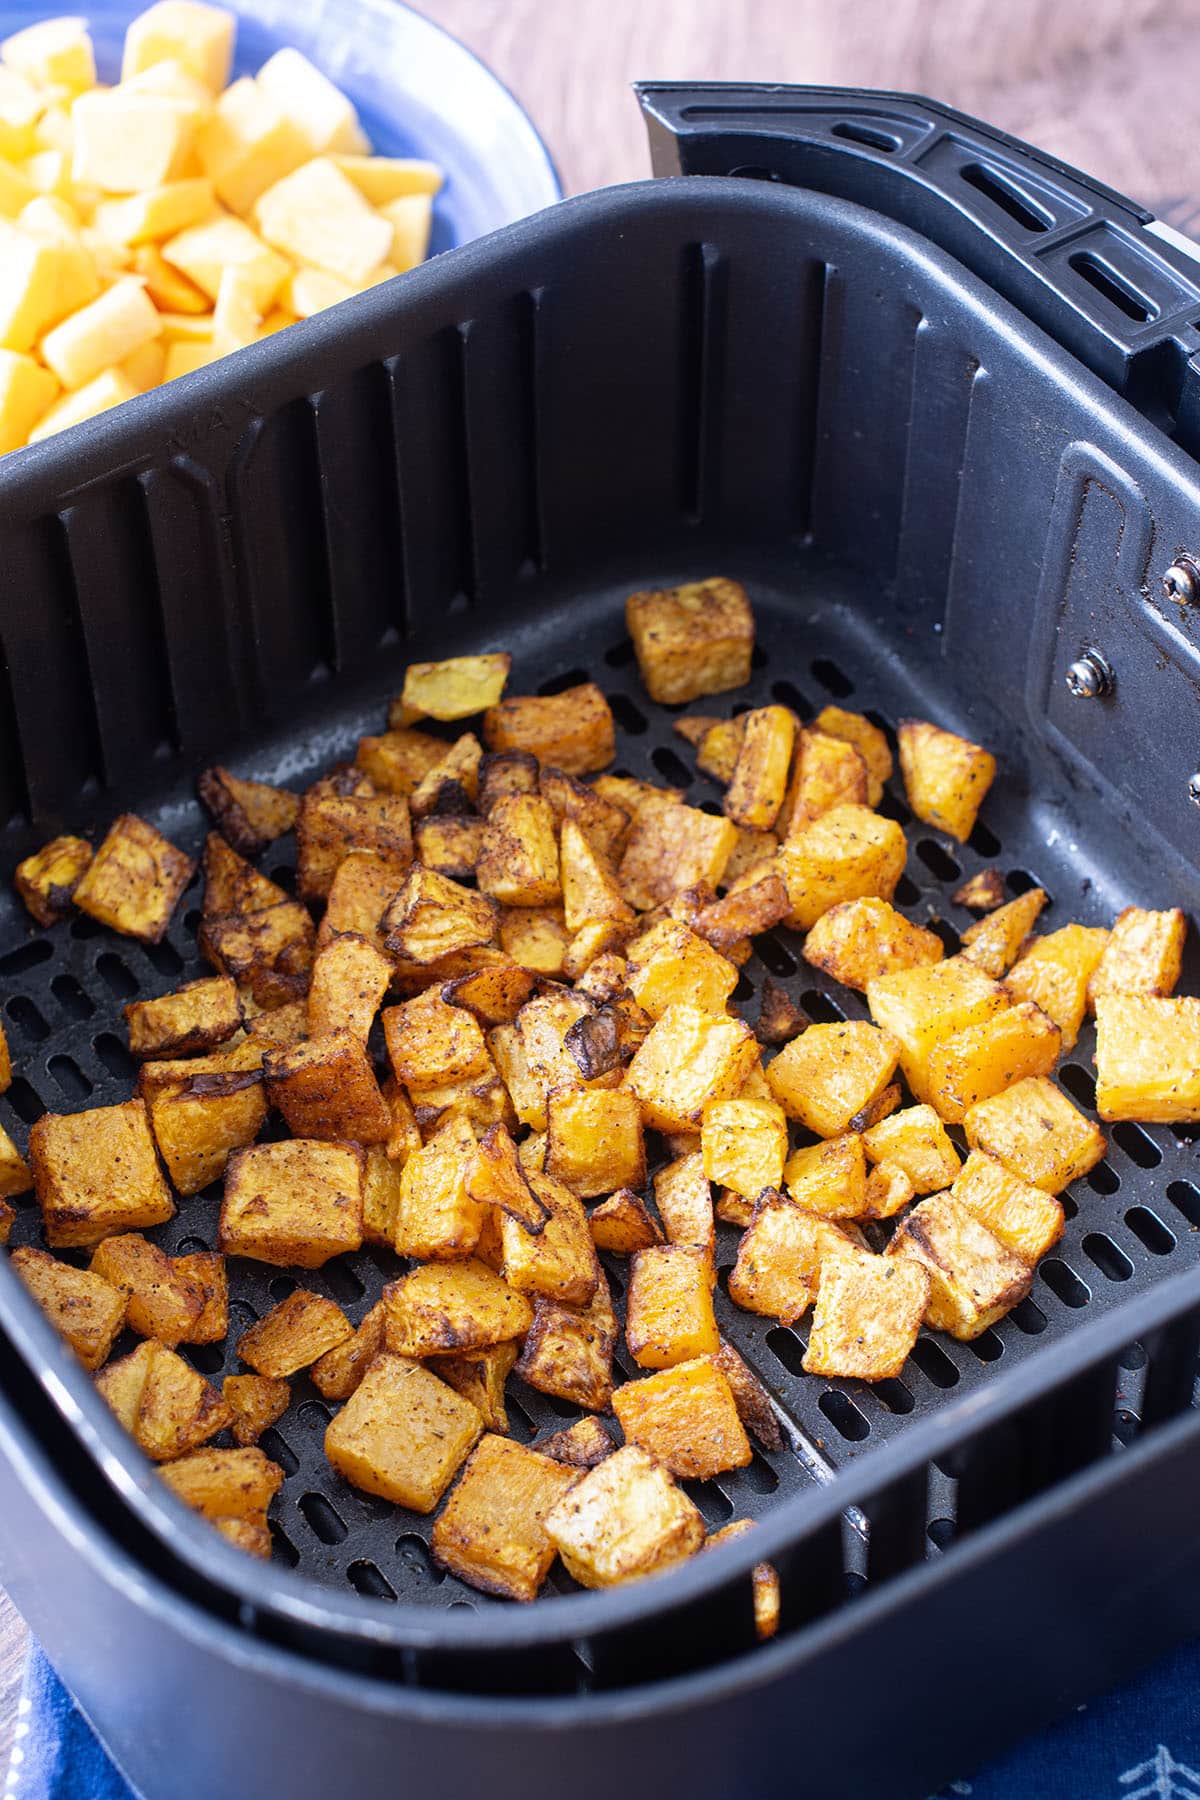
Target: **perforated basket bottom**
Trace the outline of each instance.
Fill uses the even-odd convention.
[[[739,1311],[725,1292],[739,1237],[732,1227],[719,1228],[717,1312],[722,1332],[754,1367],[795,1431],[792,1445],[691,1491],[711,1526],[756,1515],[815,1478],[806,1442],[834,1466],[863,1453],[953,1394],[995,1379],[996,1368],[1031,1355],[1087,1312],[1114,1306],[1161,1273],[1200,1262],[1199,1129],[1116,1125],[1106,1160],[1063,1198],[1069,1221],[1063,1241],[1039,1268],[1030,1299],[970,1346],[924,1332],[901,1378],[872,1386],[803,1375],[805,1332]],[[0,1120],[23,1148],[30,1124],[45,1110],[72,1111],[127,1099],[135,1074],[120,1011],[127,999],[165,992],[207,971],[197,947],[200,884],[189,890],[162,945],[147,948],[78,916],[45,934],[16,927],[0,955],[0,984],[16,1079],[0,1101]],[[736,694],[698,703],[691,711],[736,712],[777,699],[808,718],[831,700],[865,711],[883,725],[911,713],[970,730],[953,693],[910,682],[906,670],[931,671],[934,645],[895,646],[875,636],[866,612],[828,571],[797,562],[787,591],[749,581],[760,631],[751,683]],[[288,1412],[261,1442],[286,1473],[274,1510],[275,1555],[317,1579],[380,1597],[470,1608],[495,1604],[434,1567],[429,1551],[430,1521],[358,1492],[334,1475],[323,1457],[322,1437],[333,1410],[301,1375]],[[1126,893],[1110,870],[1090,860],[1086,833],[1058,816],[1053,828],[1003,767],[969,845],[955,846],[913,823],[895,779],[881,807],[909,830],[910,862],[894,899],[911,918],[936,927],[951,953],[970,918],[949,897],[965,875],[998,865],[1011,895],[1039,882],[1051,896],[1044,923],[1106,923],[1127,900],[1171,902],[1167,893]],[[584,679],[597,679],[610,697],[618,729],[618,771],[684,787],[690,803],[719,811],[719,790],[695,771],[691,751],[672,731],[673,712],[647,702],[622,622],[623,587],[592,593],[513,631],[511,692],[551,692]],[[231,1327],[227,1346],[194,1347],[184,1353],[212,1380],[237,1370],[236,1337],[301,1282],[337,1301],[357,1323],[401,1264],[387,1252],[365,1249],[313,1273],[293,1274],[234,1259],[230,1261]],[[867,1016],[864,1002],[802,962],[798,936],[781,928],[759,939],[734,994],[735,1006],[753,1021],[764,976],[782,982],[815,1020]],[[301,786],[333,760],[352,755],[355,735],[380,725],[357,714],[318,742],[237,764],[244,772]],[[215,1246],[220,1185],[180,1204],[177,1218],[154,1236],[172,1253]],[[520,1441],[533,1441],[578,1416],[576,1408],[538,1394],[514,1378],[509,1381],[510,1428]],[[1085,1111],[1093,1110],[1090,1029],[1059,1072],[1063,1084]],[[928,1524],[931,1555],[953,1535],[953,1487],[934,1482]],[[198,850],[207,824],[195,805],[154,815],[184,848]],[[1113,1423],[1118,1438],[1138,1428],[1136,1349]],[[261,865],[277,882],[291,884],[294,852],[290,838],[268,852]],[[12,1242],[39,1242],[38,1208],[25,1197]],[[623,1310],[626,1261],[603,1257],[618,1312]],[[616,1361],[621,1377],[637,1374],[622,1343]],[[645,571],[642,582],[678,580],[679,571]],[[574,1586],[556,1570],[548,1594]]]

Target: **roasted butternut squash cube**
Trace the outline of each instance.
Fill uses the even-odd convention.
[[[459,1112],[451,1111],[429,1142],[409,1157],[401,1174],[394,1224],[394,1247],[398,1254],[425,1260],[451,1260],[472,1255],[483,1222],[483,1209],[467,1190],[467,1179],[476,1151],[476,1139],[469,1123]]]
[[[82,838],[61,835],[50,841],[38,851],[18,864],[13,877],[15,886],[30,913],[39,924],[48,927],[71,911],[75,889],[93,858],[92,846]]]
[[[36,1248],[25,1246],[11,1251],[11,1266],[60,1336],[65,1339],[87,1370],[95,1371],[104,1363],[125,1321],[127,1291],[104,1277],[103,1272],[77,1269]]]
[[[774,826],[784,802],[796,733],[796,716],[784,706],[773,705],[753,710],[745,715],[743,737],[736,764],[724,800],[724,813],[740,827],[765,831]]]
[[[75,887],[72,900],[79,909],[118,932],[155,944],[163,939],[177,904],[194,873],[197,865],[144,820],[132,814],[123,814],[116,820]]]
[[[641,676],[651,699],[670,706],[740,686],[748,681],[756,631],[750,603],[742,584],[720,576],[672,588],[634,592],[626,599],[625,621],[633,642]]]
[[[603,1588],[654,1574],[696,1553],[704,1545],[705,1527],[701,1514],[661,1465],[635,1445],[627,1445],[608,1456],[571,1488],[543,1519],[543,1528],[558,1550],[569,1573],[585,1588]]]
[[[483,819],[461,815],[437,815],[418,820],[414,826],[415,855],[422,864],[452,879],[462,880],[474,875],[483,843],[484,823]]]
[[[404,796],[388,793],[342,794],[311,790],[302,799],[296,826],[298,854],[297,872],[299,896],[310,899],[327,897],[339,864],[351,853],[368,853],[382,856],[396,869],[398,882],[412,864],[412,838],[409,802]]]
[[[734,1193],[730,1190],[721,1189],[719,1193],[714,1208],[715,1217],[718,1222],[732,1225],[741,1230],[746,1229],[752,1221],[756,1202]]]
[[[576,982],[599,956],[617,950],[624,945],[629,933],[630,926],[611,919],[592,919],[584,922],[568,944],[563,960],[563,976],[567,981]]]
[[[545,1094],[541,1083],[532,1077],[519,1032],[515,1026],[497,1026],[487,1034],[489,1047],[511,1099],[517,1119],[524,1125],[534,1125],[539,1118],[545,1126]]]
[[[6,1131],[0,1126],[0,1196],[15,1196],[29,1191],[34,1185],[32,1172]],[[14,1215],[11,1208],[6,1208],[5,1215],[10,1230]]]
[[[594,1468],[615,1450],[614,1442],[602,1422],[593,1416],[589,1416],[539,1442],[536,1446],[538,1453],[578,1469]]]
[[[815,730],[831,737],[842,739],[854,745],[862,756],[868,772],[868,787],[866,802],[872,808],[877,807],[883,796],[884,785],[893,772],[893,758],[886,734],[866,716],[833,705],[824,707],[813,722]]]
[[[666,1368],[720,1348],[712,1301],[714,1274],[709,1251],[694,1246],[669,1244],[643,1250],[632,1257],[627,1307],[626,1334],[630,1353],[643,1368]]]
[[[781,1592],[778,1572],[772,1564],[764,1561],[754,1565],[752,1572],[753,1609],[757,1636],[762,1641],[768,1640],[778,1632],[781,1612]],[[753,1521],[745,1519],[733,1521],[708,1536],[704,1548],[710,1550],[756,1529]]]
[[[929,1074],[929,1059],[938,1042],[986,1021],[1011,1004],[1007,992],[968,959],[958,956],[927,967],[919,967],[875,978],[868,983],[867,996],[872,1018],[900,1045],[900,1067],[917,1100],[927,1103],[936,1102]]]
[[[482,1592],[520,1601],[533,1601],[558,1551],[542,1526],[545,1516],[579,1478],[575,1470],[500,1436],[487,1434],[479,1442],[433,1529],[430,1546],[436,1562]]]
[[[803,1367],[807,1373],[830,1378],[853,1378],[872,1381],[898,1378],[915,1344],[930,1298],[930,1274],[915,1260],[859,1253],[830,1259],[823,1270]]]
[[[705,1107],[737,1095],[760,1052],[751,1032],[741,1020],[713,1016],[692,1005],[676,1004],[667,1008],[636,1052],[625,1075],[625,1085],[641,1102],[645,1124],[666,1132],[694,1131],[702,1123]]]
[[[309,912],[297,902],[287,901],[244,913],[218,914],[204,917],[199,934],[200,947],[210,965],[233,980],[265,1008],[284,1005],[305,995],[313,961],[315,932]]]
[[[1028,1002],[1019,1002],[982,1021],[936,1043],[930,1052],[926,1069],[930,1098],[942,1117],[952,1123],[961,1123],[970,1107],[1028,1077],[1049,1075],[1057,1062],[1061,1047],[1060,1030],[1040,1009]]]
[[[710,1104],[703,1113],[701,1135],[704,1174],[708,1179],[752,1199],[766,1188],[777,1188],[781,1185],[788,1146],[787,1125],[783,1109],[773,1102],[739,1097]]]
[[[132,1002],[123,1009],[128,1028],[131,1053],[140,1058],[184,1055],[213,1048],[227,1041],[242,1026],[242,1011],[235,984],[228,978],[219,976],[192,981],[176,991],[154,999]]]
[[[391,1116],[381,1094],[373,1067],[362,1042],[347,1029],[336,1030],[323,1037],[265,1051],[263,1063],[268,1099],[281,1113],[295,1137],[367,1144],[387,1141],[391,1127]]]
[[[553,904],[560,898],[559,853],[554,816],[548,802],[539,795],[518,793],[501,796],[494,802],[485,822],[475,876],[482,892],[509,906],[536,906]]]
[[[804,728],[798,734],[794,761],[785,797],[777,819],[777,829],[784,839],[798,835],[810,824],[834,808],[846,805],[867,806],[871,785],[865,760],[858,748],[841,737],[828,735],[821,730]]]
[[[316,940],[318,947],[323,948],[338,936],[348,934],[362,937],[378,950],[383,951],[385,934],[382,928],[382,916],[399,889],[402,879],[388,859],[369,853],[352,853],[345,858],[335,873]]]
[[[778,1450],[783,1446],[783,1436],[768,1392],[734,1348],[725,1341],[711,1359],[728,1382],[739,1418],[749,1434],[767,1449]]]
[[[500,916],[499,935],[503,951],[519,965],[531,973],[561,978],[570,941],[561,908],[503,909]]]
[[[962,956],[976,963],[995,979],[1001,978],[1016,960],[1046,902],[1046,896],[1042,888],[1034,887],[977,921],[962,934]]]
[[[723,1015],[738,978],[736,967],[681,921],[668,917],[634,940],[627,948],[629,992],[652,1020],[660,1019],[669,1006],[682,1002],[712,1015]]]
[[[356,753],[356,765],[379,791],[408,797],[424,776],[445,757],[448,746],[443,739],[422,731],[409,729],[400,725],[378,736],[368,736],[359,740]]]
[[[778,833],[754,831],[739,828],[737,841],[726,865],[723,875],[723,885],[728,889],[753,870],[772,865],[780,842]]]
[[[413,999],[385,1010],[383,1017],[385,1039],[393,1072],[399,1082],[423,1087],[480,1077],[490,1072],[491,1061],[481,1027],[475,1017],[464,1008],[447,1003],[436,990],[431,989]]]
[[[695,1150],[660,1169],[654,1177],[654,1197],[668,1242],[702,1249],[712,1261],[715,1254],[715,1226],[712,1193],[703,1155]]]
[[[950,1192],[970,1211],[1005,1245],[1032,1266],[1053,1247],[1063,1233],[1065,1218],[1060,1201],[1016,1176],[995,1158],[979,1151],[971,1151]]]
[[[421,778],[408,797],[408,802],[413,818],[418,819],[441,814],[466,814],[474,807],[478,789],[478,774],[483,754],[482,746],[473,733],[465,733],[450,746],[442,758]]]
[[[808,1016],[778,983],[767,976],[762,985],[759,1018],[755,1033],[759,1043],[768,1046],[787,1043],[800,1034],[810,1023]]]
[[[524,1336],[533,1320],[531,1303],[478,1258],[458,1262],[421,1265],[384,1288],[386,1344],[389,1351],[402,1356],[422,1357],[441,1354],[462,1354]]]
[[[222,1175],[230,1152],[253,1143],[266,1121],[267,1105],[262,1072],[263,1045],[261,1039],[249,1038],[208,1056],[143,1063],[137,1085],[148,1109],[155,1140],[175,1187],[184,1195],[195,1194]]]
[[[559,830],[568,822],[574,824],[600,857],[611,861],[619,856],[629,831],[632,815],[628,809],[598,793],[595,788],[558,768],[550,766],[541,769],[537,779],[538,790],[550,805]]]
[[[570,819],[564,819],[561,830],[561,877],[565,924],[567,931],[577,936],[586,925],[606,922],[618,927],[633,927],[634,912],[622,894],[608,857],[591,842],[580,826]]]
[[[1119,913],[1089,985],[1089,1000],[1094,1010],[1100,995],[1133,993],[1161,997],[1171,996],[1179,978],[1186,927],[1185,915],[1179,907],[1157,913],[1130,906]]]
[[[752,1220],[739,1245],[737,1260],[729,1279],[729,1297],[744,1310],[776,1318],[787,1326],[803,1315],[818,1290],[822,1263],[830,1257],[854,1252],[854,1243],[830,1220],[805,1211],[778,1195],[763,1195],[756,1207]]]
[[[661,805],[682,802],[685,790],[642,781],[629,777],[599,775],[590,785],[595,793],[626,811],[633,820]]]
[[[511,668],[512,657],[505,652],[453,658],[438,662],[410,664],[406,669],[401,699],[412,717],[426,716],[445,722],[463,719],[484,711],[499,702]]]
[[[821,1137],[835,1137],[846,1131],[857,1114],[887,1088],[897,1064],[900,1048],[888,1032],[862,1020],[814,1025],[780,1051],[765,1070],[768,1087],[788,1115]]]
[[[952,1194],[944,1193],[921,1201],[901,1221],[887,1248],[887,1256],[916,1260],[928,1273],[931,1285],[925,1321],[933,1328],[944,1330],[961,1341],[972,1341],[995,1323],[1029,1294],[1033,1271]]]
[[[190,1337],[206,1303],[201,1285],[182,1270],[162,1250],[137,1232],[106,1238],[93,1253],[89,1268],[123,1293],[126,1298],[125,1324],[141,1337],[151,1337],[173,1348]]]
[[[237,852],[246,857],[258,856],[273,841],[295,827],[301,802],[295,794],[265,783],[236,777],[223,767],[216,766],[203,772],[197,780],[197,793],[218,830]]]
[[[886,901],[871,896],[836,905],[823,914],[808,933],[804,948],[804,959],[846,986],[865,992],[870,980],[906,969],[933,964],[943,960],[943,944],[937,934],[910,922]]]
[[[546,1207],[530,1186],[527,1174],[507,1127],[498,1123],[491,1127],[473,1147],[465,1171],[466,1193],[484,1212],[493,1207],[512,1216],[529,1231],[535,1234],[543,1229],[547,1215]]]
[[[857,1218],[865,1212],[867,1175],[863,1141],[859,1134],[851,1133],[797,1149],[787,1160],[783,1179],[792,1202],[805,1211],[829,1218]]]
[[[1048,1193],[1057,1194],[1103,1159],[1107,1146],[1103,1133],[1047,1078],[1031,1077],[970,1108],[963,1124],[969,1146],[992,1155],[1019,1178]]]
[[[775,869],[758,866],[732,883],[727,867],[725,877],[728,891],[724,897],[700,908],[692,920],[692,929],[716,950],[733,961],[745,960],[750,948],[749,940],[786,919],[791,909],[786,885]]]
[[[297,1288],[238,1339],[238,1356],[260,1375],[276,1379],[286,1378],[311,1365],[326,1353],[352,1337],[354,1329],[344,1313],[332,1300],[306,1289]]]
[[[354,1392],[366,1371],[385,1346],[385,1310],[381,1300],[371,1307],[352,1334],[323,1353],[309,1368],[309,1377],[320,1392],[328,1399],[345,1400]]]
[[[535,978],[531,971],[510,960],[501,952],[496,952],[497,960],[456,977],[446,983],[441,990],[441,998],[453,1007],[464,1009],[482,1025],[489,1027],[504,1023],[511,1023],[534,991]]]
[[[897,1112],[862,1132],[862,1143],[868,1157],[876,1164],[889,1163],[904,1170],[911,1180],[915,1192],[922,1195],[948,1188],[957,1177],[961,1165],[958,1154],[935,1110],[929,1105],[917,1105]]]
[[[527,1171],[528,1184],[546,1213],[540,1229],[533,1233],[507,1211],[500,1216],[504,1279],[518,1292],[537,1294],[573,1306],[586,1306],[595,1292],[601,1275],[586,1212],[579,1198],[562,1183],[547,1174],[534,1170]]]
[[[788,923],[795,929],[808,932],[828,909],[842,902],[872,896],[890,901],[907,860],[907,846],[901,826],[858,805],[836,805],[787,839],[778,853],[777,867],[787,886],[791,908]]]
[[[621,1090],[557,1090],[550,1093],[547,1104],[548,1138],[545,1171],[583,1199],[595,1198],[623,1187],[639,1188],[644,1183],[646,1166],[640,1104],[634,1094]]]
[[[618,1255],[629,1255],[663,1241],[663,1234],[641,1197],[626,1188],[611,1195],[591,1211],[588,1221],[596,1248]]]
[[[226,1376],[222,1385],[222,1396],[232,1415],[231,1431],[237,1445],[247,1447],[256,1445],[263,1432],[283,1416],[291,1402],[291,1388],[285,1380],[251,1374]]]
[[[31,1127],[28,1154],[47,1242],[52,1248],[87,1247],[119,1232],[147,1229],[174,1217],[175,1206],[158,1162],[145,1103],[138,1098],[118,1105],[66,1115],[45,1114]]]
[[[628,1442],[637,1445],[678,1478],[708,1480],[725,1471],[746,1466],[752,1460],[753,1451],[740,1418],[728,1379],[714,1359],[702,1356],[620,1386],[613,1396],[613,1409]]]
[[[165,1462],[193,1450],[233,1423],[233,1413],[219,1392],[174,1351],[155,1342],[152,1356],[147,1359],[145,1377],[140,1387],[132,1432],[138,1444],[153,1461]]]
[[[722,785],[726,785],[732,780],[744,740],[747,715],[742,714],[728,720],[713,720],[697,743],[697,765],[701,772]]]
[[[235,1151],[227,1163],[218,1237],[220,1251],[286,1267],[317,1268],[334,1256],[360,1247],[362,1240],[362,1201],[364,1154],[357,1146],[294,1139]]]
[[[480,764],[478,789],[476,802],[479,813],[486,818],[497,800],[504,795],[517,793],[534,794],[539,791],[539,766],[537,757],[524,750],[509,750],[492,754],[485,754]]]
[[[915,1197],[915,1188],[906,1171],[898,1165],[883,1161],[872,1168],[867,1178],[863,1217],[878,1220],[892,1218],[905,1209]]]
[[[505,698],[484,713],[483,738],[489,751],[523,750],[568,774],[579,775],[604,768],[615,756],[615,734],[612,714],[607,699],[594,683],[584,683],[550,696]]]
[[[617,1338],[617,1327],[607,1283],[600,1273],[594,1295],[585,1306],[577,1307],[542,1297],[535,1301],[533,1318],[515,1370],[526,1383],[537,1390],[589,1410],[604,1410],[610,1403],[613,1384],[613,1359]]]
[[[518,1346],[513,1340],[461,1357],[441,1356],[433,1360],[434,1373],[478,1408],[487,1430],[507,1435],[509,1428],[505,1396],[505,1383],[518,1357]]]
[[[254,1447],[247,1446],[234,1449],[211,1449],[192,1452],[162,1469],[162,1480],[188,1506],[210,1520],[225,1522],[262,1518],[283,1480],[283,1470]]]
[[[737,840],[737,828],[730,819],[717,818],[697,808],[671,803],[644,809],[634,821],[619,869],[619,882],[624,898],[640,911],[668,902],[682,890],[701,885],[714,889],[720,884]]]
[[[233,913],[247,914],[259,912],[287,901],[289,897],[285,890],[264,876],[232,848],[224,838],[211,831],[206,838],[202,861],[204,885],[203,910],[205,918],[222,916]]]
[[[228,1279],[223,1255],[211,1252],[195,1252],[170,1258],[176,1272],[199,1285],[204,1303],[199,1316],[190,1329],[184,1341],[194,1344],[223,1343],[228,1333],[229,1321]]]
[[[607,1086],[604,1077],[613,1076],[630,1061],[651,1030],[653,1021],[630,997],[627,990],[620,990],[615,996],[574,1022],[565,1034],[563,1041],[584,1080]],[[581,982],[576,989],[577,995],[585,992],[585,985]]]
[[[1096,1107],[1101,1119],[1133,1119],[1165,1123],[1200,1120],[1200,998],[1166,998],[1144,993],[1102,992],[1096,1000]]]
[[[925,721],[907,719],[900,722],[898,732],[900,765],[909,805],[918,818],[962,842],[969,837],[984,798],[990,788],[996,772],[996,759],[990,752],[967,739]]]
[[[351,1485],[417,1512],[428,1513],[435,1508],[484,1429],[479,1410],[418,1363],[386,1352],[376,1358],[343,1408],[330,1423],[325,1435],[325,1453],[333,1468]]]
[[[1052,1019],[1060,1028],[1063,1054],[1074,1047],[1086,1012],[1089,983],[1109,940],[1108,931],[1071,923],[1057,931],[1030,941],[1006,976],[1004,985],[1015,1000],[1032,1002]]]
[[[413,868],[383,914],[387,949],[413,963],[426,967],[458,951],[492,943],[497,935],[498,909],[491,899],[418,865]]]
[[[218,1519],[211,1522],[215,1531],[235,1548],[264,1560],[271,1560],[274,1542],[266,1514],[262,1513],[243,1517]]]
[[[129,1355],[105,1365],[95,1377],[95,1386],[125,1431],[133,1435],[141,1399],[152,1362],[162,1348],[153,1340],[144,1340]]]
[[[314,961],[307,1000],[307,1025],[309,1036],[316,1039],[345,1028],[365,1046],[378,1008],[388,989],[392,972],[390,960],[364,936],[338,935],[319,950]]]

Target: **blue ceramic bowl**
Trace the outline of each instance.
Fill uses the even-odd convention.
[[[446,182],[435,203],[431,254],[452,248],[561,199],[561,185],[546,147],[517,101],[476,57],[449,34],[396,0],[231,0],[238,20],[234,73],[254,74],[274,51],[287,44],[300,50],[352,99],[375,150],[382,154],[430,159],[445,171]],[[100,78],[117,79],[125,27],[149,3],[68,5],[57,0],[0,0],[0,37],[61,11],[85,15],[95,43]]]

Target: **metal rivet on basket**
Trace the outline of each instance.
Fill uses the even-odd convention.
[[[1200,769],[1190,777],[1187,787],[1188,796],[1193,804],[1200,806]]]
[[[1200,600],[1200,570],[1190,558],[1181,557],[1163,572],[1162,588],[1166,600],[1179,604],[1193,604]]]
[[[1115,685],[1115,676],[1108,662],[1100,652],[1093,648],[1087,648],[1067,669],[1065,677],[1066,686],[1076,698],[1093,698],[1111,694]]]

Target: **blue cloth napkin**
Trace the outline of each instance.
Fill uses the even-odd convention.
[[[931,1800],[1129,1800],[1200,1800],[1200,1643],[1194,1643],[1159,1661],[1140,1678],[1077,1710],[1070,1718],[1027,1741],[983,1770],[951,1783]],[[34,1647],[28,1659],[15,1747],[3,1800],[135,1800],[129,1788],[113,1766],[40,1649]]]

